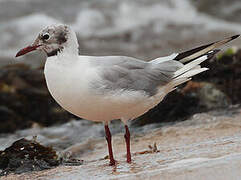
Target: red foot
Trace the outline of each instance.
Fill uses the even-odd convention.
[[[116,165],[116,161],[114,160],[110,160],[109,166],[115,166]]]

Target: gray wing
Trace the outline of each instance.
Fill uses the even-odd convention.
[[[151,96],[155,94],[160,86],[164,85],[171,81],[173,76],[173,73],[183,66],[182,63],[172,60],[163,62],[159,64],[151,63],[143,61],[133,58],[129,57],[108,56],[106,57],[101,57],[91,61],[98,70],[100,76],[100,80],[93,82],[94,88],[98,88],[98,91],[102,89],[104,91],[109,90],[107,91],[125,90],[144,91],[147,95]]]

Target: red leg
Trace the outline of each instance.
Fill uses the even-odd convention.
[[[105,125],[106,141],[107,139],[109,153],[110,163],[111,167],[113,165],[115,165],[115,161],[113,155],[112,147],[111,140],[111,133],[109,129],[108,125]]]
[[[126,132],[124,136],[126,141],[126,145],[127,155],[127,163],[131,163],[131,159],[130,146],[130,134],[129,129],[127,125],[125,125],[125,128]]]

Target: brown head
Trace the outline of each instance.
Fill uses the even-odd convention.
[[[51,56],[57,55],[59,51],[60,52],[63,51],[64,48],[67,47],[68,41],[71,38],[77,41],[76,37],[75,35],[71,29],[66,25],[53,25],[47,27],[41,31],[36,39],[33,44],[22,49],[16,54],[16,57],[21,56],[30,52],[36,50],[44,51],[47,55],[48,57]],[[70,37],[73,36],[73,33],[74,35],[74,37]]]

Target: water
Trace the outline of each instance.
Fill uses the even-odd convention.
[[[221,11],[214,16],[213,13],[213,8],[204,8],[209,6],[209,2],[204,3],[194,3],[189,0],[166,0],[162,1],[152,0],[124,0],[120,1],[116,0],[84,0],[80,1],[76,0],[54,0],[50,1],[46,0],[0,0],[0,54],[1,64],[15,63],[13,58],[18,50],[31,43],[42,28],[48,25],[58,23],[65,23],[71,25],[76,32],[80,41],[81,53],[84,54],[100,55],[105,54],[122,54],[134,56],[141,58],[147,59],[162,55],[166,55],[178,50],[185,44],[187,46],[215,36],[222,37],[227,35],[241,32],[241,16],[240,12],[241,6],[241,2],[236,0],[227,1],[223,0],[217,2],[224,2],[218,4]],[[35,53],[24,57],[20,58],[38,67],[40,58],[42,61],[45,57]],[[232,16],[227,12],[231,12]]]
[[[0,134],[0,150],[3,150],[11,145],[15,141],[22,138],[32,139],[36,135],[39,142],[44,145],[53,146],[57,150],[61,151],[71,146],[81,142],[83,145],[87,142],[94,141],[99,139],[103,139],[105,135],[104,129],[104,125],[101,123],[94,123],[90,121],[84,120],[79,121],[73,120],[69,122],[61,125],[43,128],[36,126],[38,127],[18,131],[12,134]],[[112,135],[120,133],[124,133],[124,125],[119,121],[113,121],[110,125],[110,130],[111,128]],[[155,124],[151,124],[143,127],[130,127],[131,132],[139,134],[145,132],[149,129],[154,129],[161,126],[162,124],[157,125]]]

